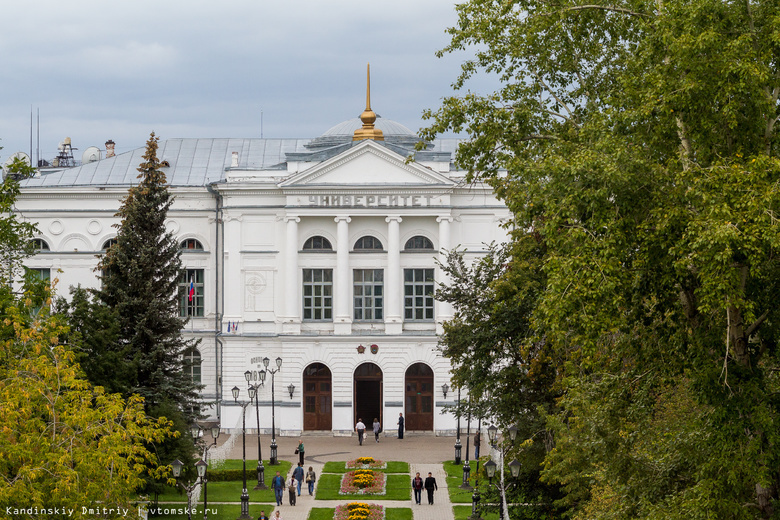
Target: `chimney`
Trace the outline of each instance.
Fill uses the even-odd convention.
[[[239,154],[237,151],[233,151],[232,154],[231,167],[234,168],[238,167],[239,163]]]
[[[115,142],[112,141],[114,140],[109,140],[105,142],[106,150],[106,158],[109,158],[115,156],[115,152],[114,150],[115,146]]]

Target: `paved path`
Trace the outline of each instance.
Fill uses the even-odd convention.
[[[414,520],[450,520],[454,518],[447,490],[446,477],[441,462],[454,456],[454,437],[436,437],[426,434],[407,434],[403,440],[392,437],[381,437],[379,443],[375,443],[372,436],[365,441],[363,446],[358,445],[356,437],[346,438],[340,437],[306,436],[302,438],[306,448],[305,469],[312,466],[319,479],[325,462],[355,459],[359,456],[371,456],[384,460],[398,460],[410,463],[409,483],[417,471],[424,479],[430,471],[436,479],[439,488],[434,497],[434,505],[428,505],[426,491],[422,492],[422,505],[413,504],[413,497],[407,501],[384,501],[377,497],[367,497],[364,501],[375,503],[388,507],[411,507]],[[331,508],[357,499],[331,500],[318,500],[308,495],[305,482],[302,487],[302,496],[297,497],[297,504],[291,507],[287,502],[287,491],[280,511],[284,520],[306,520],[312,507]],[[293,468],[298,463],[294,451],[299,438],[277,438],[279,458],[293,462]],[[247,442],[247,457],[257,459],[256,437],[252,437],[252,448]],[[229,458],[241,458],[240,436],[232,451]],[[268,456],[267,436],[263,435],[261,439],[264,458]],[[258,505],[250,504],[250,514],[255,518],[261,513]],[[268,483],[274,472],[267,473],[266,478]],[[287,475],[288,483],[291,475]]]

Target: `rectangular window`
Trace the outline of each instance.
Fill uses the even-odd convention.
[[[332,269],[303,269],[303,319],[307,321],[332,321],[333,292],[333,280]]]
[[[204,269],[185,269],[181,271],[179,282],[180,317],[204,317]]]
[[[354,320],[359,321],[383,321],[383,269],[369,269],[361,270],[355,269],[353,273],[354,305]]]
[[[434,276],[434,269],[404,269],[404,308],[406,321],[432,321],[434,318],[434,293],[435,289]]]
[[[33,273],[37,279],[47,282],[51,280],[51,272],[50,268],[27,268],[27,271]]]

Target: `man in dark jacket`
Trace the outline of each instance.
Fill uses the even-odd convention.
[[[420,472],[417,472],[415,477],[412,481],[412,486],[414,493],[414,498],[417,505],[421,505],[421,492],[423,488],[423,480],[420,476]]]
[[[295,480],[297,484],[297,496],[300,496],[301,492],[301,488],[304,477],[304,471],[301,463],[299,462],[292,475]]]
[[[278,506],[282,505],[282,501],[285,484],[284,479],[281,477],[280,472],[276,471],[276,475],[272,480],[272,487],[274,491],[276,500]]]
[[[425,479],[424,486],[427,492],[429,505],[433,505],[434,501],[434,490],[438,490],[438,487],[436,481],[431,472],[429,472],[427,478]]]

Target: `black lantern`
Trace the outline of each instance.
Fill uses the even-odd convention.
[[[208,465],[205,461],[201,459],[195,465],[198,475],[200,478],[204,478],[206,470],[208,466]]]
[[[441,386],[444,398],[446,399],[448,391],[449,391],[450,388],[446,383]]]
[[[254,386],[250,385],[248,388],[248,392],[250,401],[254,399],[256,394],[256,389]]]
[[[200,426],[197,424],[192,424],[190,428],[190,431],[192,438],[197,440],[199,436],[200,432]]]
[[[293,396],[295,389],[295,385],[291,383],[287,388],[291,399],[293,398]]]
[[[282,364],[282,359],[281,357],[277,357],[275,361],[278,368],[280,369]]]
[[[232,389],[232,394],[234,398],[234,401],[238,402],[237,401],[239,395],[240,389],[236,386],[235,385]]]
[[[495,444],[498,428],[494,425],[490,424],[492,425],[487,429],[488,433],[489,441],[491,446],[495,446]]]
[[[492,480],[492,479],[495,475],[497,465],[493,460],[489,460],[488,462],[484,464],[484,468],[488,478]]]
[[[216,423],[215,425],[211,427],[211,434],[214,439],[215,443],[220,434],[220,427],[219,423]]]
[[[270,361],[271,360],[267,357],[263,358],[263,363],[266,369],[268,368]]]
[[[266,376],[266,372],[265,370],[261,370],[258,372],[258,376],[261,384],[265,384],[264,383]]]
[[[251,378],[252,374],[252,372],[248,370],[244,373],[245,379],[246,380],[248,384]]]
[[[515,459],[508,465],[511,472],[512,477],[516,479],[518,478],[521,466],[521,463],[516,459]]]
[[[508,433],[510,440],[513,445],[516,440],[518,431],[518,427],[514,424],[508,428]]]
[[[171,465],[173,469],[173,474],[175,478],[179,478],[181,476],[181,472],[184,464],[178,459],[177,459],[171,463]]]

